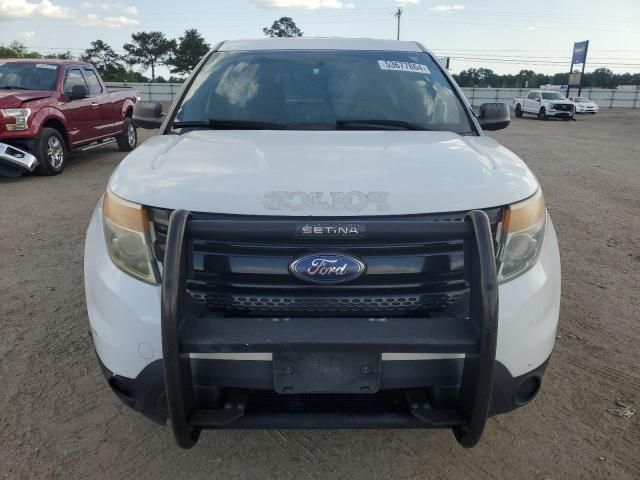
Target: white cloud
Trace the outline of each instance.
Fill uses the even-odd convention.
[[[25,0],[0,0],[0,21],[4,19],[42,17],[71,20],[76,21],[85,26],[111,28],[132,28],[140,25],[139,21],[130,17],[138,14],[137,7],[118,3],[84,3],[79,7],[83,10],[92,10],[87,13],[82,13],[73,9],[55,4],[50,0],[42,0],[36,3]],[[36,32],[24,32],[21,36],[28,39],[33,38]]]
[[[34,16],[41,16],[51,18],[71,18],[74,11],[67,7],[55,5],[49,0],[45,0],[35,3],[24,0],[0,0],[0,19],[4,18],[28,18]]]
[[[345,4],[342,0],[255,0],[257,5],[264,8],[293,8],[313,10],[323,8],[339,9],[348,8],[354,8],[352,3]]]
[[[81,4],[81,8],[85,10],[101,10],[107,12],[119,12],[124,14],[133,15],[137,15],[139,12],[136,6],[119,3],[96,3],[86,2]]]
[[[438,13],[451,13],[458,12],[464,10],[464,5],[456,4],[452,5],[439,5],[428,9],[430,11]]]
[[[95,13],[88,13],[83,15],[79,19],[84,26],[96,27],[117,28],[137,27],[141,24],[138,20],[129,18],[124,16],[101,16]]]

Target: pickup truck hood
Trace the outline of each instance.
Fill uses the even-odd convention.
[[[461,136],[448,132],[370,131],[194,131],[181,135],[165,135],[153,137],[123,160],[110,179],[109,188],[121,198],[150,206],[204,212],[256,215],[305,215],[313,216],[394,215],[459,211],[499,206],[521,200],[533,194],[538,187],[537,179],[517,156],[488,137]]]
[[[18,108],[25,102],[51,97],[52,92],[48,91],[37,91],[15,90],[0,90],[0,108]]]

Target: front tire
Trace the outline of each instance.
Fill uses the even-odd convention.
[[[133,122],[131,118],[127,117],[124,121],[123,128],[123,132],[117,137],[117,141],[118,147],[120,151],[128,152],[134,150],[137,146],[137,131]]]
[[[49,176],[57,175],[63,172],[66,164],[67,155],[67,151],[64,138],[56,129],[50,128],[44,128],[40,136],[37,141],[37,155],[39,163],[35,171],[36,175]]]
[[[538,115],[538,119],[541,120],[547,120],[548,118],[546,114],[546,111],[544,107],[542,107],[539,112]]]
[[[517,118],[521,118],[523,116],[523,112],[521,107],[520,104],[517,104],[515,110],[515,114]]]

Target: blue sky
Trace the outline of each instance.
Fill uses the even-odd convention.
[[[605,8],[600,0],[537,0],[524,2],[503,0],[219,0],[205,2],[192,0],[92,1],[70,0],[0,0],[0,44],[17,40],[48,54],[68,49],[77,55],[93,40],[101,38],[120,51],[132,32],[139,30],[161,30],[171,37],[177,37],[187,28],[198,28],[211,44],[224,39],[260,37],[262,28],[281,16],[292,16],[306,36],[336,36],[394,38],[396,33],[394,11],[399,6],[403,7],[401,38],[420,41],[439,55],[452,57],[451,71],[474,67],[488,67],[499,73],[515,73],[524,67],[548,74],[568,70],[573,41],[591,40],[587,70],[605,66],[617,72],[640,72],[640,0],[608,0]]]

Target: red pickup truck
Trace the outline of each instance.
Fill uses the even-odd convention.
[[[37,60],[0,60],[0,174],[16,176],[26,172],[48,175],[60,174],[64,169],[68,152],[74,150],[84,150],[109,143],[116,143],[121,151],[131,151],[137,146],[137,131],[131,119],[134,105],[138,99],[138,92],[132,89],[108,89],[93,66],[81,61]]]

